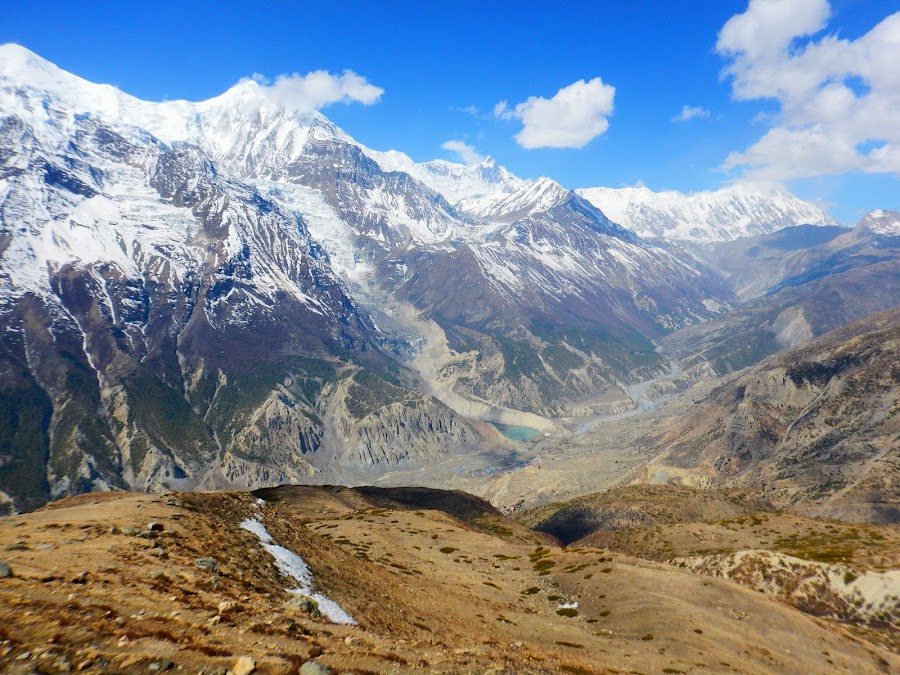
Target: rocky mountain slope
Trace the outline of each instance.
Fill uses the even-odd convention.
[[[783,230],[774,234],[720,246],[710,257],[712,265],[732,269],[728,279],[736,293],[755,297],[721,318],[676,332],[660,339],[661,348],[690,367],[702,362],[710,364],[717,373],[724,374],[753,364],[781,349],[793,346],[874,313],[896,306],[900,300],[900,212],[874,211],[849,230],[823,229],[822,236],[826,241],[807,248],[797,243],[811,234],[807,228]]]
[[[724,188],[716,191],[685,194],[673,191],[654,192],[645,187],[617,188],[596,187],[577,190],[580,195],[602,210],[612,219],[644,237],[653,237],[699,243],[710,243],[728,241],[744,237],[770,233],[786,227],[806,224],[815,225],[838,225],[835,221],[817,207],[795,197],[786,191],[756,192],[739,187]]]
[[[767,594],[682,569],[588,546],[561,549],[542,536],[498,515],[488,505],[466,495],[436,491],[362,491],[305,487],[262,491],[254,496],[235,492],[151,495],[113,493],[79,496],[33,513],[0,520],[4,562],[0,588],[0,668],[10,672],[221,670],[269,672],[433,672],[600,673],[613,671],[681,672],[889,672],[897,667],[897,656],[876,643],[878,635],[848,638],[846,630],[804,615]]]
[[[799,225],[781,229],[769,234],[764,234],[701,246],[692,246],[691,250],[722,274],[738,297],[745,301],[764,295],[786,280],[801,275],[816,258],[814,251],[820,247],[847,233],[849,229],[839,226],[827,226]]]
[[[898,459],[897,450],[900,385],[900,310],[895,308],[835,331],[796,348],[779,353],[723,385],[689,415],[655,440],[659,455],[640,472],[643,483],[678,483],[697,486],[751,486],[760,488],[772,502],[811,513],[852,520],[895,523],[900,521],[900,505],[897,500]]]

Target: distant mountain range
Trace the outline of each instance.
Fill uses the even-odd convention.
[[[614,189],[599,187],[576,190],[580,195],[602,210],[612,219],[644,237],[703,243],[725,242],[744,237],[771,233],[783,228],[802,224],[815,225],[838,225],[835,221],[817,207],[801,200],[783,189],[765,193],[748,191],[740,187],[728,187],[717,191],[686,194],[673,191],[654,192],[644,187]]]
[[[752,194],[733,189],[693,196],[593,189],[571,192],[548,178],[520,180],[490,159],[472,167],[440,161],[418,164],[398,151],[378,152],[359,144],[318,112],[273,104],[260,84],[249,79],[208,102],[147,102],[65,72],[20,46],[4,45],[0,55],[0,490],[21,509],[54,497],[113,486],[142,488],[244,486],[304,481],[364,481],[392,467],[417,465],[506,442],[488,422],[524,424],[553,434],[557,418],[578,411],[603,411],[602,394],[669,370],[653,341],[673,331],[711,322],[741,302],[713,255],[673,244],[675,238],[706,244],[801,224],[833,224],[820,210],[785,193]]]

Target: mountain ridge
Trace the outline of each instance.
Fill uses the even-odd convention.
[[[785,226],[805,224],[822,225],[837,225],[836,221],[813,205],[798,199],[783,189],[767,192],[753,192],[737,185],[716,190],[686,194],[673,191],[654,192],[645,187],[617,188],[583,188],[576,191],[615,220],[643,237],[654,237],[703,243],[732,240],[741,237],[770,233]]]
[[[655,338],[715,318],[738,302],[720,274],[676,246],[645,239],[616,223],[582,197],[548,178],[523,182],[489,159],[471,167],[440,161],[418,165],[397,153],[378,153],[363,147],[317,111],[276,104],[258,81],[246,80],[207,102],[145,102],[62,71],[18,46],[0,46],[0,304],[8,425],[2,428],[7,467],[1,488],[13,500],[43,499],[116,485],[150,489],[265,485],[289,481],[364,481],[391,469],[439,462],[450,455],[512,446],[489,423],[524,424],[552,435],[565,433],[554,419],[577,411],[604,410],[632,383],[667,372],[670,364],[655,350]],[[466,212],[451,192],[463,187],[497,208],[485,217]]]

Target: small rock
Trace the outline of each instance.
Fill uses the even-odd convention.
[[[231,670],[236,675],[249,675],[256,671],[256,662],[251,656],[240,656]]]
[[[127,536],[135,536],[140,533],[140,529],[133,526],[127,525],[122,528],[122,533]]]
[[[12,577],[13,573],[11,568],[8,562],[0,559],[0,578],[5,578]]]
[[[75,584],[86,584],[88,577],[88,572],[82,571],[72,577],[70,581]]]
[[[8,544],[4,547],[6,551],[19,551],[28,550],[28,545],[23,541],[19,541]]]
[[[21,661],[28,660],[31,656],[31,652],[27,651],[16,657],[16,660]]]
[[[151,548],[148,552],[148,554],[161,559],[168,559],[168,554],[164,549],[160,548]]]
[[[226,614],[236,609],[237,605],[236,601],[225,600],[218,603],[218,614],[222,615]]]
[[[147,530],[155,532],[160,532],[165,529],[163,524],[158,522],[150,522],[147,526]]]
[[[215,558],[211,557],[202,557],[197,559],[196,566],[205,568],[210,570],[214,572],[219,572],[218,564]]]
[[[116,534],[120,533],[120,531],[118,527],[114,525],[109,528],[108,533],[113,535]]]
[[[163,659],[163,660],[149,664],[148,670],[159,672],[167,671],[173,668],[174,664],[171,660],[167,659]]]
[[[289,600],[284,603],[284,608],[290,610],[299,610],[305,612],[314,617],[321,617],[322,615],[317,602],[311,598],[304,595],[297,594]]]
[[[208,626],[209,625],[218,625],[221,621],[221,617],[220,615],[216,615],[212,617],[207,621]]]
[[[349,636],[345,637],[344,642],[347,646],[355,646],[359,644],[361,644],[360,643],[359,639],[353,636]]]
[[[300,675],[330,675],[330,669],[325,665],[315,661],[308,661],[302,665],[299,671]]]
[[[164,572],[162,571],[156,570],[158,571],[154,571],[151,575],[151,579],[156,580],[167,580],[168,578]]]

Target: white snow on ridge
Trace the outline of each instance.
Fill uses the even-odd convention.
[[[56,137],[49,147],[57,147],[71,136],[77,115],[91,114],[119,127],[132,127],[145,130],[165,143],[185,142],[197,145],[215,161],[239,170],[251,164],[257,175],[273,174],[300,155],[311,133],[323,134],[351,142],[351,138],[315,110],[287,108],[271,101],[260,84],[252,80],[243,80],[219,96],[200,102],[182,100],[155,102],[141,100],[110,85],[93,83],[65,71],[19,45],[0,45],[0,107],[7,113],[14,112],[31,123],[44,142]],[[39,123],[52,116],[52,124]]]
[[[732,240],[742,237],[773,232],[784,227],[803,224],[824,225],[836,225],[835,221],[819,208],[794,196],[787,191],[755,192],[738,187],[687,194],[674,191],[655,192],[645,187],[615,188],[596,187],[575,190],[578,194],[600,209],[611,220],[622,225],[643,237],[657,237],[707,243]]]
[[[900,212],[875,209],[865,216],[860,224],[871,230],[873,233],[884,236],[900,236]]]
[[[512,174],[489,157],[475,165],[465,165],[442,160],[434,160],[422,163],[417,163],[404,153],[393,150],[381,152],[361,146],[364,152],[385,171],[405,172],[445,197],[449,202],[454,204],[464,199],[492,193],[512,194],[529,183]]]
[[[476,217],[499,220],[509,220],[523,218],[534,213],[546,211],[562,203],[572,194],[556,182],[545,176],[535,181],[525,184],[513,194],[493,193],[484,196],[480,199],[468,199],[461,202],[460,207]]]
[[[338,624],[355,625],[356,621],[335,602],[323,594],[312,591],[313,581],[312,573],[302,558],[295,553],[275,543],[260,519],[256,517],[242,521],[240,527],[256,535],[264,549],[274,558],[276,566],[281,574],[294,580],[300,585],[296,588],[286,589],[288,593],[305,596],[314,600],[318,605],[319,610],[331,621]]]

